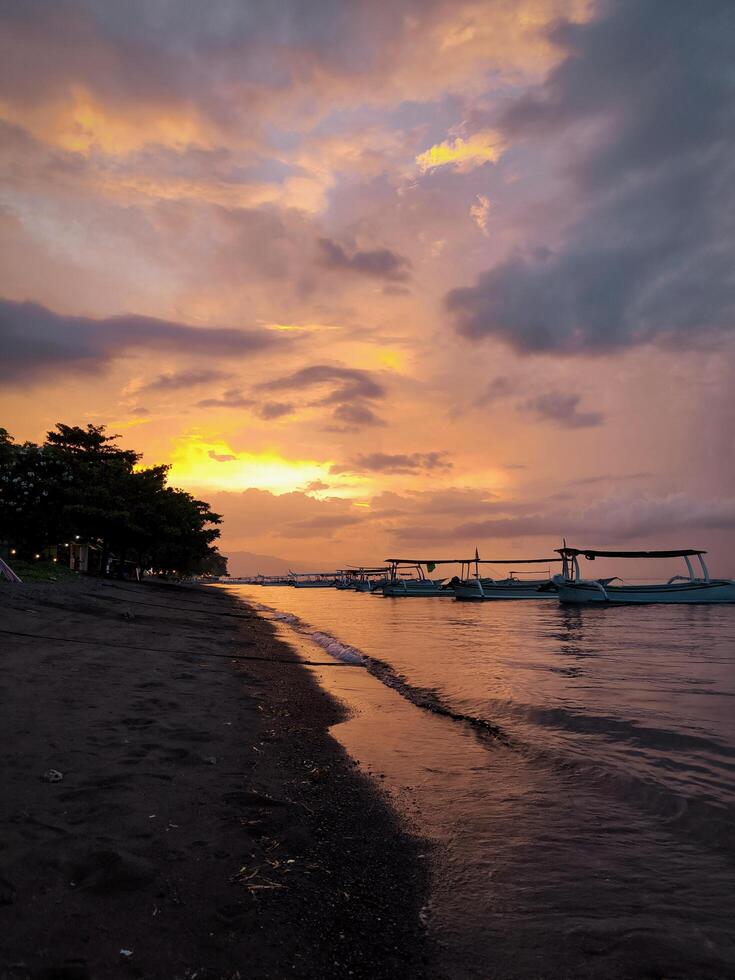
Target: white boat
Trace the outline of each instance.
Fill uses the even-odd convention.
[[[711,579],[704,559],[706,551],[690,549],[667,551],[655,551],[625,552],[570,548],[565,545],[561,549],[557,549],[563,560],[562,574],[555,577],[560,602],[575,604],[719,603],[735,603],[735,581],[730,579]],[[583,579],[580,571],[579,556],[591,561],[597,558],[644,558],[649,559],[684,558],[688,575],[674,575],[665,582],[653,584],[629,584],[618,578]],[[696,557],[702,574],[696,573],[692,561]],[[622,584],[614,585],[618,581]]]
[[[505,578],[497,579],[480,576],[480,564],[497,565],[547,564],[553,562],[560,562],[561,558],[529,559],[507,559],[501,560],[491,559],[481,560],[476,552],[474,577],[469,577],[454,585],[455,598],[460,601],[491,601],[517,599],[557,599],[558,587],[550,576],[543,578],[521,579],[517,576],[525,573],[511,570]]]

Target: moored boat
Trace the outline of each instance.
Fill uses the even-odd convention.
[[[454,597],[454,586],[468,574],[473,560],[438,559],[433,560],[401,559],[387,558],[389,568],[387,581],[382,588],[382,596],[397,597]],[[427,576],[439,565],[461,565],[461,574],[449,580],[445,578],[432,579]]]
[[[543,578],[521,579],[517,577],[522,573],[511,569],[506,577],[498,579],[480,576],[479,569],[480,564],[499,565],[545,564],[562,561],[560,558],[528,559],[506,559],[502,560],[490,559],[480,560],[478,555],[475,560],[475,577],[469,577],[454,585],[455,598],[460,601],[479,601],[521,599],[557,599],[558,587],[550,576]]]
[[[323,573],[292,573],[290,575],[292,581],[292,585],[296,588],[334,588],[338,580],[337,573],[333,572]]]
[[[585,604],[714,603],[735,603],[735,581],[730,579],[711,579],[704,558],[706,551],[693,549],[662,551],[606,551],[572,548],[565,546],[557,550],[563,561],[562,573],[555,577],[560,603]],[[611,578],[587,579],[582,577],[579,564],[580,555],[591,562],[598,558],[645,559],[684,558],[688,575],[675,575],[662,583],[628,584],[616,576]],[[696,557],[702,574],[696,572],[692,561]]]

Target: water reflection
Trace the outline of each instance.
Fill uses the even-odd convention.
[[[336,733],[351,753],[372,771],[385,774],[385,783],[422,830],[439,843],[433,919],[446,944],[442,968],[448,976],[540,977],[735,976],[735,935],[729,911],[733,900],[735,727],[735,609],[706,607],[637,607],[581,609],[549,603],[497,603],[466,607],[430,599],[387,602],[367,596],[260,589],[251,592],[259,601],[283,608],[383,662],[406,686],[397,691],[360,671],[323,671],[323,682],[358,710]],[[509,741],[481,737],[451,715],[478,718],[501,726]],[[442,717],[414,706],[415,692],[428,692],[451,713]]]

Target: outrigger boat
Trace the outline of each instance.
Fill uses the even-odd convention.
[[[389,563],[388,580],[382,587],[382,595],[394,597],[454,597],[454,586],[469,575],[475,559],[449,559],[427,560],[387,558],[385,562]],[[449,581],[445,578],[431,579],[427,577],[438,565],[461,565],[460,577],[456,576]]]
[[[292,585],[296,588],[333,588],[337,582],[337,573],[332,572],[324,573],[297,573],[291,572],[290,575]]]
[[[711,579],[704,558],[706,551],[690,549],[667,551],[604,551],[572,548],[565,545],[558,550],[563,562],[561,575],[555,577],[560,602],[579,604],[604,603],[615,604],[672,603],[735,603],[735,580]],[[665,583],[635,585],[627,584],[617,577],[593,580],[582,578],[579,565],[579,556],[592,561],[598,558],[636,558],[657,559],[682,557],[686,564],[688,575],[674,575]],[[696,573],[692,561],[693,557],[697,559],[701,569],[701,577]],[[619,580],[621,585],[612,585]]]
[[[385,567],[366,568],[362,567],[354,571],[355,579],[354,577],[352,588],[355,591],[363,593],[369,593],[380,591],[383,587],[389,581],[388,577],[389,569]]]
[[[290,578],[282,576],[266,576],[259,573],[252,584],[271,587],[274,586],[292,586],[293,582]]]
[[[511,565],[544,564],[563,561],[561,558],[527,559],[506,559],[502,560],[490,559],[481,560],[476,552],[474,578],[469,577],[454,585],[455,598],[460,601],[478,601],[520,599],[557,599],[558,588],[551,577],[521,580],[517,576],[524,573],[511,569],[505,578],[497,579],[480,576],[480,565]]]

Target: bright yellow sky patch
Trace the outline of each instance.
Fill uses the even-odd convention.
[[[310,460],[287,459],[273,450],[260,453],[239,453],[231,449],[224,441],[208,439],[194,435],[182,439],[176,445],[171,455],[170,481],[172,485],[188,487],[203,487],[222,490],[244,490],[248,488],[267,490],[276,494],[297,491],[310,481],[325,480],[328,476],[329,464]]]
[[[474,134],[467,139],[460,137],[434,145],[416,157],[416,162],[421,172],[426,173],[436,168],[449,165],[463,171],[471,170],[487,162],[494,162],[499,158],[504,148],[500,135],[493,131],[485,131]]]

